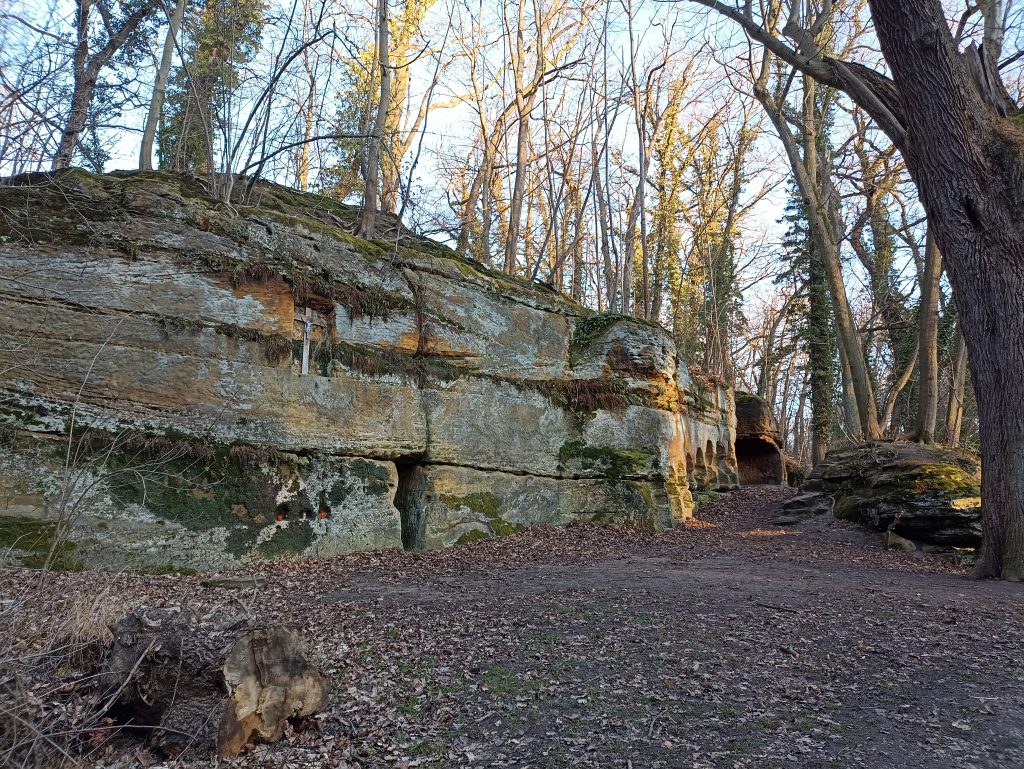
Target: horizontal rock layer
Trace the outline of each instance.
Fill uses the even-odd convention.
[[[196,180],[152,173],[95,176],[77,171],[17,178],[0,188],[0,422],[0,536],[14,556],[33,563],[57,523],[72,536],[59,555],[70,564],[142,568],[220,568],[288,553],[325,554],[394,546],[436,547],[538,524],[607,519],[661,530],[692,514],[691,489],[736,486],[732,392],[691,378],[664,329],[632,318],[593,314],[553,291],[492,271],[394,227],[388,241],[366,242],[349,235],[354,212],[333,200],[261,184],[234,210],[214,204]]]
[[[832,512],[835,517],[854,522],[879,532],[888,531],[914,542],[941,548],[973,548],[980,545],[982,531],[980,490],[981,476],[980,462],[977,456],[951,448],[892,441],[879,441],[868,444],[831,450],[803,487],[804,492],[783,505],[785,512],[802,515]]]

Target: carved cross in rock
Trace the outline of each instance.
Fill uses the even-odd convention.
[[[303,344],[301,366],[301,374],[305,375],[309,373],[309,365],[312,331],[315,326],[327,330],[327,322],[321,314],[308,307],[304,307],[296,310],[294,317],[295,322],[302,324],[302,336]]]

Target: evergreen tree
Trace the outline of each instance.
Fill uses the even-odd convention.
[[[214,170],[217,139],[226,133],[231,97],[239,84],[240,69],[258,54],[264,20],[265,0],[203,0],[186,18],[183,62],[174,72],[170,80],[164,115],[159,134],[160,167],[195,173],[208,173]]]
[[[799,335],[806,354],[810,389],[812,449],[812,464],[817,464],[823,458],[834,432],[837,395],[838,346],[832,316],[832,308],[827,279],[822,263],[815,253],[804,208],[804,202],[794,184],[784,218],[789,225],[783,244],[790,266],[776,281],[794,281],[801,301],[794,304],[795,312],[799,313]]]

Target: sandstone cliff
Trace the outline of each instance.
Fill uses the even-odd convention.
[[[234,208],[217,205],[197,180],[155,173],[96,175],[73,171],[8,179],[0,191],[0,546],[16,561],[37,563],[47,538],[58,528],[70,536],[56,554],[63,563],[136,568],[219,568],[283,554],[323,555],[381,547],[431,548],[511,532],[533,524],[597,520],[663,529],[692,514],[691,484],[725,489],[736,485],[732,392],[694,383],[662,328],[635,319],[593,314],[553,291],[492,271],[392,225],[384,240],[369,242],[352,237],[354,210],[332,200],[260,184]]]
[[[764,399],[749,393],[740,392],[735,394],[736,428],[735,449],[740,480],[744,485],[763,484],[783,485],[787,482],[787,468],[782,449],[783,440],[770,406]]]

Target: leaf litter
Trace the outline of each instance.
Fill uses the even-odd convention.
[[[137,606],[185,607],[214,621],[241,614],[302,629],[314,660],[335,684],[329,708],[276,744],[255,746],[225,767],[414,767],[730,767],[1024,767],[1024,592],[1016,585],[968,581],[963,566],[941,558],[883,550],[877,539],[831,519],[788,528],[771,523],[789,489],[753,486],[723,496],[701,508],[698,521],[659,535],[610,526],[540,527],[515,535],[427,553],[380,551],[321,560],[295,559],[246,568],[253,587],[204,587],[240,577],[236,572],[192,577],[89,573],[52,574],[44,594],[25,604],[18,630],[23,647],[52,618],[91,601],[95,618],[116,619]],[[87,743],[86,767],[209,767],[217,762],[195,751],[164,760],[114,728]],[[43,669],[32,683],[32,708],[74,708],[79,668]],[[0,570],[0,599],[10,603],[23,593],[27,571]]]

